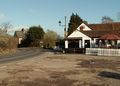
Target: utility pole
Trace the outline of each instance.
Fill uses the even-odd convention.
[[[64,33],[64,38],[68,37],[67,36],[67,32],[66,23],[66,15],[65,18],[65,22]]]
[[[68,37],[67,36],[67,28],[66,24],[67,26],[66,21],[66,16],[64,17],[65,19],[65,24],[63,25],[60,24],[63,22],[59,21],[59,26],[64,26],[64,38]]]

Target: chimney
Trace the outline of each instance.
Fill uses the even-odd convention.
[[[24,28],[21,29],[22,33],[26,33],[25,32]]]
[[[80,31],[83,31],[84,27],[85,28],[82,24],[82,26],[80,26]]]

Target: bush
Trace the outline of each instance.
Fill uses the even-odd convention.
[[[8,45],[4,42],[6,41],[0,41],[0,47],[1,49],[5,49],[7,46]]]
[[[10,49],[16,49],[17,47],[17,43],[18,45],[17,40],[17,38],[13,37],[10,37],[7,44],[7,48]]]
[[[0,36],[0,48],[4,50],[7,49],[16,49],[17,47],[17,39],[13,37],[9,36]]]
[[[0,36],[0,55],[8,54],[16,52],[17,44],[17,39],[13,37],[9,36]]]
[[[46,30],[48,31],[46,32],[43,39],[45,49],[46,48],[53,48],[55,46],[58,36],[56,32],[50,30]]]

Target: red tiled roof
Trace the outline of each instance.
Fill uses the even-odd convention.
[[[118,36],[119,38],[120,36],[120,22],[116,22],[112,23],[100,24],[88,24],[87,26],[93,30],[85,31],[79,31],[91,38],[100,38],[100,37],[105,35],[108,34],[113,34]],[[112,38],[112,37],[111,36],[111,38]]]
[[[82,31],[82,33],[92,38],[99,38],[104,35],[107,34],[114,34],[120,37],[120,30],[113,30],[109,31],[111,30],[107,31],[109,30],[104,31],[100,31],[96,30],[97,31],[93,30],[91,31]]]
[[[113,23],[98,24],[88,24],[89,28],[91,28],[93,30],[100,30],[98,31],[105,30],[120,30],[120,22],[115,22]]]
[[[81,32],[92,38],[100,38],[100,37],[105,35],[108,34],[113,34],[118,36],[119,38],[120,36],[120,22],[116,22],[112,23],[100,24],[88,24],[88,27],[92,29],[91,31],[83,31]],[[111,36],[111,38],[112,38],[112,37]]]

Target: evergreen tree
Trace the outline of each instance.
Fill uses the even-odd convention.
[[[41,40],[43,38],[44,34],[43,28],[40,26],[32,26],[31,28],[30,26],[28,33],[32,39],[33,41],[37,39]]]
[[[72,15],[71,15],[68,27],[68,35],[70,35],[75,29],[76,31],[76,28],[84,21],[79,17],[80,16],[76,14],[76,16],[73,12]]]
[[[40,46],[40,42],[43,38],[44,37],[44,33],[45,33],[42,27],[40,26],[34,26],[30,27],[27,34],[27,38],[23,41],[23,46],[34,46],[36,47]]]

